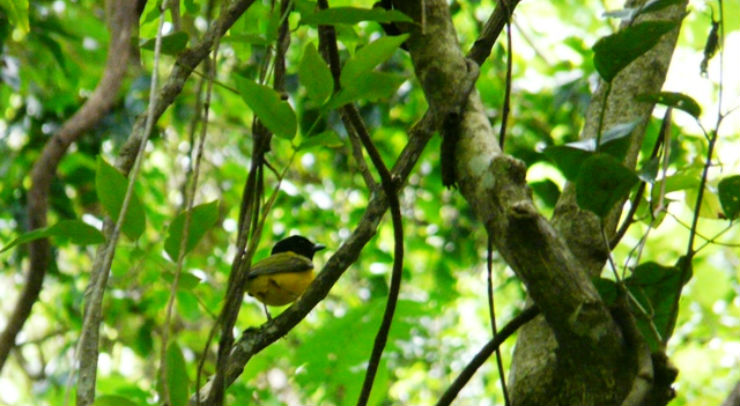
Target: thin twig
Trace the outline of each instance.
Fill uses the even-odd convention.
[[[492,336],[495,339],[497,335],[497,328],[496,321],[492,274],[493,262],[493,241],[491,233],[487,233],[487,287],[488,299],[489,317],[491,322]],[[506,384],[505,375],[500,349],[496,347],[496,360],[500,383],[506,406],[510,406],[510,401]]]
[[[158,94],[157,90],[159,59],[161,51],[162,28],[164,24],[164,12],[168,0],[164,0],[161,6],[158,29],[155,41],[154,56],[151,78],[148,111],[144,134],[135,157],[133,168],[129,174],[127,187],[118,217],[102,252],[102,260],[95,259],[94,263],[93,276],[89,285],[90,293],[86,306],[78,352],[79,363],[77,394],[77,405],[88,405],[94,403],[95,393],[95,376],[97,372],[99,327],[102,317],[102,301],[117,243],[133,194],[135,182],[140,170],[147,142],[154,125],[154,108]]]
[[[505,139],[508,119],[510,112],[510,102],[512,78],[512,60],[513,56],[512,41],[511,27],[512,11],[509,7],[508,2],[511,0],[501,0],[500,3],[507,14],[506,26],[507,40],[507,53],[506,76],[505,90],[500,129],[499,136],[499,145],[502,151],[504,151]]]
[[[490,340],[473,358],[444,393],[436,404],[436,406],[446,406],[450,405],[460,391],[467,383],[480,366],[484,363],[499,346],[519,328],[537,316],[540,312],[536,306],[531,306],[522,311],[521,313],[509,321],[501,330],[496,337]]]
[[[213,79],[216,74],[216,68],[221,36],[217,37],[214,44],[211,62],[208,68],[209,75],[203,108],[203,119],[201,123],[200,132],[190,187],[186,194],[185,216],[176,264],[174,279],[170,288],[170,296],[167,304],[160,351],[160,383],[162,381],[163,397],[167,403],[172,404],[167,377],[167,371],[166,354],[173,309],[184,262],[192,217],[192,213],[198,181],[209,119],[211,97],[213,90]],[[195,105],[200,106],[199,100]],[[193,158],[189,156],[189,160]]]

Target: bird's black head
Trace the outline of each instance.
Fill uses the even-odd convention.
[[[271,254],[277,254],[277,253],[290,251],[313,260],[314,253],[326,247],[320,244],[315,244],[303,236],[294,235],[277,242],[273,247]]]

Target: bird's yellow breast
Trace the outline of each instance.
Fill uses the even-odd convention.
[[[247,281],[246,286],[246,290],[248,294],[255,297],[262,302],[268,305],[275,306],[280,306],[285,305],[294,301],[304,292],[314,279],[314,273],[312,268],[301,272],[276,273],[259,275]]]

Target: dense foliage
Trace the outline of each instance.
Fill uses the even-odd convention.
[[[179,284],[166,361],[178,391],[193,394],[197,367],[221,308],[233,260],[244,185],[252,159],[254,113],[273,134],[265,177],[265,199],[277,193],[254,258],[266,258],[273,243],[288,235],[302,234],[329,247],[314,259],[319,270],[356,227],[374,193],[366,184],[368,158],[360,161],[336,107],[354,100],[386,165],[392,166],[409,138],[407,132],[428,107],[407,52],[399,47],[405,37],[386,36],[378,20],[403,18],[393,14],[344,15],[336,26],[344,83],[358,84],[356,92],[332,96],[332,77],[319,52],[315,2],[296,0],[287,16],[269,1],[255,1],[220,41],[190,235]],[[665,89],[692,97],[662,95],[659,103],[675,106],[667,161],[650,160],[650,152],[659,136],[665,107],[657,107],[647,130],[636,174],[624,192],[636,196],[638,177],[648,184],[632,225],[612,254],[619,272],[638,286],[643,276],[674,265],[685,255],[711,134],[719,134],[700,209],[691,278],[682,296],[674,334],[666,351],[679,370],[674,404],[719,404],[740,379],[740,231],[738,224],[740,114],[717,118],[739,104],[740,8],[725,4],[722,58],[710,59],[705,77],[699,74],[706,38],[719,14],[718,2],[694,1],[684,21]],[[160,2],[148,1],[142,11],[130,66],[110,111],[68,149],[51,184],[46,236],[52,237],[52,259],[38,299],[0,376],[0,402],[12,404],[64,404],[67,382],[75,376],[73,358],[83,322],[83,305],[94,254],[103,236],[80,222],[101,230],[104,215],[117,216],[128,181],[113,166],[138,116],[147,110]],[[490,336],[486,287],[487,233],[458,191],[441,186],[439,154],[442,137],[436,136],[427,145],[399,197],[403,219],[405,255],[401,296],[369,404],[432,404]],[[208,87],[206,65],[200,65],[154,128],[135,187],[135,198],[116,250],[104,299],[97,386],[100,404],[158,404],[157,375],[166,308],[175,274],[187,198],[201,126],[200,111]],[[109,33],[106,8],[98,1],[12,1],[0,1],[0,250],[0,291],[3,297],[0,328],[12,310],[28,272],[29,254],[22,237],[28,230],[27,204],[31,170],[46,142],[87,99],[104,73]],[[603,17],[604,3],[617,10],[621,3],[567,1],[545,3],[523,1],[514,14],[511,105],[505,151],[523,161],[538,209],[550,216],[567,178],[579,182],[569,165],[585,148],[564,145],[578,141],[593,88],[604,69],[594,42],[617,29],[617,19]],[[227,404],[353,404],[357,398],[386,300],[393,257],[393,228],[387,215],[374,237],[328,295],[298,326],[254,357],[227,393]],[[166,79],[179,52],[197,43],[222,8],[220,2],[185,0],[167,13],[158,73]],[[506,45],[500,40],[481,69],[477,87],[492,124],[498,129],[506,80]],[[526,289],[494,251],[494,288],[499,326],[525,306]],[[463,50],[469,50],[495,4],[488,0],[450,3]],[[489,360],[459,395],[459,404],[504,404],[494,359]],[[285,92],[273,92],[270,77],[276,67],[269,62],[283,17],[288,18],[291,42],[286,55]],[[261,304],[246,296],[236,326],[239,331],[265,323]],[[579,160],[608,181],[617,178],[607,162]],[[203,381],[214,372],[216,341],[206,355]],[[593,212],[620,199],[592,203],[601,197],[581,197]],[[337,1],[330,6],[372,7],[372,2]],[[514,339],[501,346],[507,371]],[[659,200],[668,210],[651,215]],[[607,267],[602,277],[614,279]]]

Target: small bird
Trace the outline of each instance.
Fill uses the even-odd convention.
[[[249,295],[255,297],[265,305],[280,306],[293,302],[305,291],[314,279],[313,265],[312,260],[315,253],[326,246],[319,244],[315,244],[303,236],[294,235],[277,242],[273,247],[270,256],[253,264],[247,278],[245,290]]]

